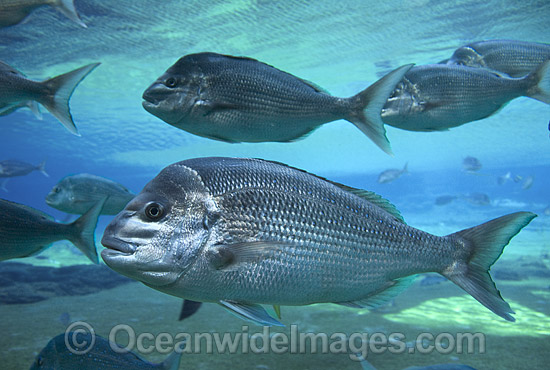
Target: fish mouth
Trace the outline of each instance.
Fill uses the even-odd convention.
[[[108,237],[104,236],[101,241],[102,245],[107,249],[102,252],[102,256],[104,252],[107,255],[132,255],[136,252],[137,248],[135,246],[115,237]]]

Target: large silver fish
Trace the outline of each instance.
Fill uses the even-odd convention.
[[[78,131],[73,121],[69,107],[69,100],[76,86],[94,69],[101,63],[90,64],[77,69],[42,82],[33,81],[25,77],[22,73],[5,63],[0,61],[0,115],[12,112],[17,108],[24,106],[30,106],[35,113],[37,109],[33,104],[37,102],[41,104],[53,115],[73,134],[78,135]]]
[[[143,93],[143,107],[150,113],[176,127],[200,136],[228,142],[287,142],[300,139],[321,125],[335,120],[344,119],[350,121],[386,152],[392,152],[379,114],[383,105],[397,84],[412,65],[403,66],[393,71],[363,91],[350,98],[333,97],[316,85],[253,59],[210,53],[200,53],[183,56]]]
[[[537,216],[529,212],[518,212],[443,237],[432,235],[406,225],[399,213],[390,203],[374,193],[337,184],[282,164],[254,159],[224,158],[198,158],[184,161],[168,166],[142,190],[108,226],[104,232],[102,258],[114,270],[160,291],[195,301],[217,302],[237,314],[258,323],[280,325],[279,321],[268,315],[261,305],[303,305],[326,302],[355,307],[368,307],[386,301],[406,287],[412,275],[427,272],[438,272],[462,288],[493,312],[507,320],[514,321],[512,308],[502,299],[488,272],[512,237]]]
[[[536,71],[522,78],[509,78],[482,68],[440,64],[417,66],[410,69],[387,102],[382,111],[382,118],[385,123],[401,129],[416,131],[427,131],[444,130],[491,116],[511,100],[521,96],[526,96],[550,104],[550,60]]]
[[[450,59],[446,61],[447,64],[456,65],[462,65],[472,67],[480,67],[504,73],[511,77],[522,77],[531,73],[537,69],[546,61],[550,60],[550,45],[541,43],[527,42],[515,40],[488,40],[476,42],[462,46],[455,51]]]
[[[75,214],[83,214],[88,211],[91,207],[103,198],[108,198],[100,214],[109,215],[113,215],[119,213],[134,196],[127,188],[111,180],[98,176],[83,173],[65,177],[55,185],[46,197],[46,203],[50,206],[64,212]]]
[[[40,252],[56,241],[63,240],[69,240],[87,256],[94,264],[99,262],[94,240],[94,232],[101,209],[104,203],[104,198],[77,220],[69,224],[56,223],[51,216],[25,205],[0,199],[0,261],[31,256]]]
[[[15,25],[22,21],[33,11],[38,8],[46,5],[55,8],[71,20],[82,27],[86,28],[87,27],[80,18],[74,6],[74,0],[0,0],[0,28]]]

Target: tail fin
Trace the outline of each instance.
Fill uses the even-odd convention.
[[[414,65],[409,64],[400,67],[389,73],[378,81],[350,99],[354,102],[354,111],[346,119],[351,122],[365,134],[386,153],[392,154],[391,147],[385,133],[384,123],[381,118],[381,111],[390,95],[409,69]]]
[[[49,177],[50,177],[48,173],[45,170],[45,168],[46,160],[45,160],[37,166],[37,170],[41,172],[44,176]]]
[[[182,351],[181,351],[183,348],[178,351],[175,351],[168,356],[161,364],[160,368],[162,369],[171,370],[175,370],[179,369],[180,361],[181,363]]]
[[[510,314],[514,313],[508,303],[504,301],[489,273],[489,269],[501,255],[504,248],[518,232],[537,216],[530,212],[517,212],[492,220],[481,225],[454,233],[448,236],[463,242],[470,247],[471,253],[466,262],[448,269],[442,274],[463,289],[491,311],[509,321],[516,321]]]
[[[528,90],[527,95],[529,97],[538,100],[547,104],[550,104],[550,60],[548,60],[540,67],[534,72],[526,77],[526,78],[535,80],[535,86],[534,86]]]
[[[94,63],[77,69],[62,75],[53,78],[43,82],[51,91],[51,95],[48,95],[42,98],[39,102],[43,105],[72,133],[78,136],[80,136],[71,116],[69,106],[69,100],[75,88],[93,69],[97,67],[100,63]]]
[[[95,244],[94,232],[97,224],[98,218],[107,199],[107,197],[105,197],[79,218],[69,225],[71,232],[69,236],[69,240],[89,258],[93,263],[97,264],[99,263],[98,256]]]
[[[75,8],[74,4],[74,0],[57,0],[53,5],[54,7],[68,18],[77,24],[84,28],[88,28],[87,27],[80,18]]]

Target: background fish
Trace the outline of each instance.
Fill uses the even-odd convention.
[[[3,179],[0,184],[0,188],[5,191],[7,191],[6,184],[9,179],[13,177],[24,176],[36,170],[41,172],[44,176],[49,177],[48,173],[45,170],[45,160],[40,164],[36,166],[22,161],[9,159],[11,160],[6,160],[0,161],[0,178],[4,178]]]
[[[463,171],[470,172],[475,172],[479,171],[482,167],[482,163],[481,162],[478,158],[470,156],[468,156],[463,159],[462,166]]]
[[[24,20],[31,12],[40,7],[47,5],[55,8],[71,20],[82,27],[87,28],[80,18],[74,6],[74,0],[0,0],[0,28],[15,25]]]
[[[46,197],[46,203],[50,206],[64,212],[75,214],[83,214],[101,199],[108,198],[100,214],[109,215],[114,215],[121,211],[125,206],[134,196],[127,188],[111,180],[98,176],[84,173],[75,175],[68,176],[59,181],[52,189]]]
[[[45,249],[53,242],[66,239],[70,241],[78,248],[94,263],[99,263],[94,239],[94,232],[104,200],[100,201],[85,214],[71,224],[63,224],[55,222],[51,216],[27,206],[6,200],[0,199],[0,261],[16,258],[23,258],[40,252]]]
[[[143,93],[143,106],[147,111],[174,126],[200,136],[228,142],[287,142],[299,139],[325,123],[341,119],[349,120],[387,153],[391,151],[380,116],[380,112],[385,101],[411,65],[401,67],[393,71],[365,90],[350,98],[333,97],[316,85],[253,59],[210,53],[201,53],[183,56]]]
[[[550,45],[548,44],[520,41],[518,40],[488,40],[471,43],[463,46],[457,49],[446,63],[454,65],[463,65],[471,67],[479,67],[501,72],[513,77],[522,77],[531,73],[540,67],[545,61],[550,60]]]
[[[98,335],[93,336],[89,333],[71,332],[67,332],[67,340],[64,333],[60,334],[50,340],[37,356],[30,369],[73,369],[86,370],[109,369],[128,370],[155,369],[178,370],[182,354],[174,352],[166,358],[166,360],[159,364],[154,364],[142,359],[137,355],[130,351],[120,353],[113,350],[111,346],[119,346]],[[76,354],[70,351],[66,343],[75,349],[81,349],[76,345],[86,346],[93,343],[91,350],[85,354]]]
[[[73,121],[69,107],[69,100],[76,86],[94,69],[101,63],[93,63],[42,82],[39,82],[28,79],[21,73],[5,63],[0,61],[0,114],[12,111],[14,107],[19,107],[22,105],[28,105],[30,101],[38,102],[44,106],[53,115],[73,134],[78,135],[78,131]]]
[[[421,131],[431,131],[444,130],[470,122],[488,117],[496,112],[512,99],[522,96],[526,96],[550,104],[550,61],[544,64],[536,71],[523,78],[515,79],[501,76],[485,69],[461,66],[437,64],[412,67],[406,74],[403,80],[389,98],[382,111],[382,118],[385,123],[404,130]]]
[[[424,272],[438,272],[462,288],[493,312],[507,320],[514,321],[510,307],[501,297],[488,272],[512,237],[537,216],[528,212],[518,212],[490,221],[485,224],[442,237],[432,235],[406,225],[398,212],[390,203],[374,193],[337,184],[282,164],[259,160],[232,158],[201,158],[179,162],[167,167],[143,189],[107,227],[104,233],[102,257],[108,266],[118,272],[163,292],[195,301],[217,302],[237,315],[264,325],[281,325],[259,305],[305,305],[315,303],[330,302],[353,307],[375,306],[397,294],[410,283],[412,275]]]
[[[387,183],[391,182],[395,180],[405,173],[408,173],[408,164],[407,162],[403,168],[404,169],[390,169],[386,170],[379,174],[379,176],[377,182],[380,183]]]

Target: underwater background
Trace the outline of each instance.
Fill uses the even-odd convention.
[[[409,225],[442,236],[515,211],[532,211],[540,216],[514,238],[492,270],[497,286],[516,314],[516,322],[508,322],[496,316],[450,282],[417,283],[395,299],[391,306],[374,311],[351,309],[328,304],[300,307],[283,307],[283,322],[288,326],[295,323],[304,332],[401,332],[413,339],[419,332],[481,332],[487,336],[485,353],[369,354],[368,361],[379,370],[443,363],[463,363],[478,369],[543,369],[550,361],[550,107],[533,99],[517,98],[491,117],[442,132],[409,132],[385,126],[395,156],[385,154],[353,125],[343,120],[324,125],[304,139],[291,143],[230,144],[198,137],[172,127],[146,112],[141,105],[143,91],[174,62],[185,54],[207,51],[255,58],[321,86],[341,98],[354,95],[394,68],[407,63],[430,64],[449,58],[456,48],[470,42],[489,39],[506,39],[550,43],[550,3],[546,1],[480,1],[414,0],[362,1],[216,1],[76,0],[75,5],[88,29],[81,28],[47,6],[37,10],[22,24],[0,29],[0,58],[35,80],[43,80],[89,63],[102,62],[76,89],[70,101],[72,115],[82,137],[71,135],[46,109],[41,121],[25,108],[0,119],[0,160],[16,159],[35,164],[45,161],[49,178],[38,172],[10,179],[0,197],[36,208],[64,221],[65,214],[47,206],[43,199],[63,176],[84,172],[113,179],[136,193],[164,167],[179,160],[205,156],[255,157],[283,162],[338,182],[376,192],[395,204]],[[1,289],[12,283],[0,274],[0,355],[2,369],[26,369],[49,339],[64,331],[70,321],[88,321],[104,338],[115,324],[131,324],[136,332],[233,332],[248,324],[212,304],[205,304],[193,317],[178,322],[181,299],[162,294],[133,281],[84,295],[52,293],[50,298],[31,303],[8,304],[8,295]],[[343,354],[216,354],[184,354],[180,368],[312,369],[329,368],[362,368]],[[41,255],[15,261],[50,268],[91,263],[68,242],[56,243]],[[388,184],[377,183],[378,174],[387,168],[402,168],[407,162],[409,173]],[[478,158],[484,167],[474,174],[463,171],[462,160],[469,155]],[[113,216],[101,216],[96,233],[97,248],[103,231]],[[497,179],[509,172],[523,180],[499,185]],[[167,355],[155,352],[142,356],[153,362],[161,362]],[[438,206],[435,199],[446,194],[456,196],[452,202]],[[75,278],[68,274],[60,278],[60,285]],[[261,332],[261,327],[250,326],[250,333]],[[524,184],[528,176],[534,180],[530,187]],[[91,275],[87,279],[103,285]]]

